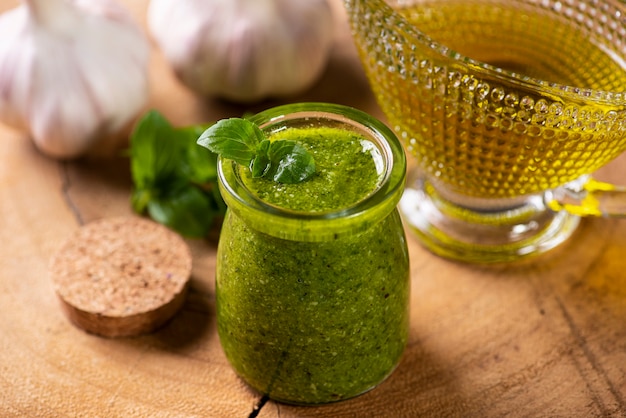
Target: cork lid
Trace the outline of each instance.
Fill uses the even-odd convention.
[[[150,332],[162,325],[174,315],[183,304],[192,264],[190,250],[182,238],[174,232],[155,222],[140,217],[115,217],[92,222],[82,227],[62,245],[50,262],[50,275],[65,314],[72,323],[88,332],[107,337],[133,336]]]

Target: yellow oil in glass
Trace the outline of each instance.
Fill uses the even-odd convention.
[[[444,1],[424,2],[412,7],[398,8],[399,12],[413,25],[439,43],[468,57],[501,68],[550,82],[598,90],[623,91],[626,85],[626,75],[623,58],[614,53],[609,53],[606,39],[598,38],[545,9],[525,5],[514,2],[494,3],[477,3],[473,1]],[[577,19],[585,20],[584,14],[577,10],[572,10],[571,14],[581,14]]]
[[[392,126],[403,140],[409,153],[415,156],[422,170],[454,192],[478,198],[503,198],[527,195],[553,188],[595,171],[626,149],[626,139],[624,135],[626,95],[622,94],[626,86],[626,70],[623,57],[617,53],[626,43],[624,29],[618,17],[614,20],[601,18],[597,10],[583,2],[569,6],[556,2],[430,0],[426,2],[398,1],[394,9],[381,9],[366,23],[355,29],[355,36],[369,78],[379,103]],[[511,71],[522,76],[513,79],[502,75]],[[399,12],[410,24],[394,18]],[[503,70],[486,69],[483,62]],[[544,82],[525,81],[524,75]],[[438,44],[431,46],[422,33]]]

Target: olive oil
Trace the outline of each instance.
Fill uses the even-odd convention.
[[[610,91],[626,91],[626,71],[624,60],[617,52],[617,45],[608,44],[607,40],[590,31],[585,21],[582,27],[576,26],[551,9],[519,1],[489,2],[435,0],[397,10],[416,28],[437,42],[463,55],[509,71],[551,82],[591,89]],[[586,19],[583,14],[577,19]],[[574,10],[568,14],[581,12]]]
[[[452,192],[479,198],[506,198],[528,195],[553,188],[595,171],[626,149],[626,93],[626,67],[622,50],[626,49],[626,32],[618,14],[592,6],[591,2],[433,0],[425,2],[398,1],[393,10],[385,3],[374,0],[367,2],[381,5],[367,21],[353,27],[355,38],[372,87],[389,122],[428,177],[442,183]]]

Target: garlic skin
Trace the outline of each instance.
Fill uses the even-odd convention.
[[[147,102],[149,90],[148,77],[149,43],[145,35],[124,8],[113,0],[26,0],[22,5],[0,15],[0,32],[3,38],[0,44],[0,121],[29,133],[37,147],[46,155],[57,158],[73,158],[84,154],[97,142],[119,131],[136,116]]]
[[[320,76],[326,65],[333,40],[334,21],[330,4],[325,0],[150,0],[147,18],[149,30],[167,60],[182,83],[197,93],[206,96],[216,96],[236,102],[252,102],[271,97],[283,97],[303,91],[312,85]]]

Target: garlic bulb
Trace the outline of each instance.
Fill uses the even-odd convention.
[[[144,34],[122,7],[113,0],[27,0],[20,6],[0,15],[0,31],[2,38],[0,45],[0,121],[26,131],[31,135],[37,147],[47,155],[60,158],[69,158],[82,155],[100,139],[118,132],[141,110],[148,98],[148,73],[149,43]]]
[[[202,95],[222,97],[234,101],[249,102],[271,97],[285,96],[297,93],[309,87],[318,78],[325,67],[333,39],[333,19],[331,7],[326,0],[151,0],[148,11],[148,28],[179,79],[192,90]]]

